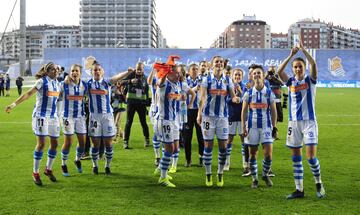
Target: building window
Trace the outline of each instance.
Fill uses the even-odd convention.
[[[249,31],[249,28],[246,28],[246,31]]]
[[[235,28],[233,26],[231,29],[231,32],[235,31]]]
[[[240,28],[239,31],[243,31],[243,28]]]

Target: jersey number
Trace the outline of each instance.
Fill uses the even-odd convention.
[[[164,125],[163,128],[163,132],[166,133],[170,133],[171,132],[171,128],[170,125]]]
[[[98,128],[97,127],[97,121],[91,121],[90,123],[90,127]]]
[[[204,130],[209,130],[210,124],[209,122],[203,122],[203,127],[206,129]]]
[[[292,127],[289,127],[288,130],[288,135],[290,136],[292,133]]]
[[[38,119],[37,122],[37,126],[40,127],[44,126],[44,119]]]

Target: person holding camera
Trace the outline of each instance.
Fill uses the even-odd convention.
[[[149,147],[149,129],[146,120],[147,108],[150,104],[149,96],[148,92],[149,90],[149,86],[147,82],[147,78],[144,74],[144,65],[141,61],[136,64],[135,70],[130,73],[127,77],[125,77],[122,83],[125,87],[126,96],[127,104],[127,118],[125,128],[124,146],[123,144],[124,149],[129,149],[129,140],[131,128],[133,121],[134,116],[136,111],[138,113],[142,128],[145,139],[145,147]],[[128,69],[131,70],[131,68]]]
[[[277,74],[275,74],[276,69],[275,66],[270,66],[268,70],[268,72],[265,78],[269,82],[271,90],[274,94],[275,96],[275,102],[277,113],[277,122],[283,122],[283,114],[281,101],[282,87],[283,83],[282,82]],[[279,139],[278,134],[276,131],[275,140],[277,140]]]

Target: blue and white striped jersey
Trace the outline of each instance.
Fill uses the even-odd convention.
[[[158,111],[156,116],[157,119],[161,119],[175,121],[178,113],[178,108],[177,106],[179,105],[178,100],[179,100],[181,96],[180,91],[179,82],[172,82],[167,79],[166,79],[163,85],[157,88],[157,103]]]
[[[111,99],[111,84],[108,82],[102,79],[98,81],[93,80],[95,79],[90,79],[92,80],[89,80],[86,87],[87,91],[87,93],[89,96],[89,109],[90,113],[111,113],[114,111],[113,110],[110,103]]]
[[[231,79],[223,75],[222,74],[219,80],[211,73],[212,74],[207,76],[202,79],[202,81],[201,86],[204,87],[207,92],[207,96],[203,110],[203,115],[205,116],[228,117],[228,110],[227,97],[230,96],[230,90],[234,88],[234,87],[233,83]]]
[[[265,86],[264,86],[262,90],[258,91],[255,87],[251,88],[244,94],[243,101],[247,102],[249,106],[248,121],[248,128],[272,128],[271,115],[270,105],[274,102],[275,97],[271,90],[272,89]]]
[[[289,121],[313,120],[317,121],[316,120],[315,109],[316,83],[316,81],[311,79],[310,76],[306,76],[302,81],[298,81],[295,77],[291,77],[286,84],[288,86],[289,96]]]
[[[191,89],[197,86],[200,86],[201,82],[201,80],[197,78],[194,81],[189,75],[187,78],[187,83],[188,85]],[[193,105],[188,109],[197,109],[199,108],[200,96],[200,90],[198,90],[194,93],[196,94],[195,99]],[[187,100],[187,105],[189,105],[191,99],[191,95],[188,95]]]
[[[60,93],[60,88],[59,83],[56,79],[52,79],[47,76],[40,78],[35,84],[35,88],[37,89],[36,100],[36,102],[33,113],[33,117],[37,116],[38,117],[50,117],[52,118],[57,116],[57,106],[56,106]]]
[[[72,82],[70,84],[66,84],[63,82],[61,82],[61,97],[63,104],[63,109],[61,115],[64,118],[78,118],[84,116],[85,116],[84,107],[84,96],[87,91],[86,90],[86,82],[80,80],[80,84],[76,84]]]

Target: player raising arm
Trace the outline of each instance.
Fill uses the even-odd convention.
[[[300,47],[292,47],[290,54],[278,68],[278,73],[280,77],[287,86],[289,93],[289,118],[287,138],[286,144],[291,150],[292,159],[293,163],[294,177],[296,187],[296,191],[286,197],[287,199],[302,198],[304,197],[303,179],[302,150],[303,141],[306,147],[306,156],[315,179],[317,197],[321,198],[325,196],[325,190],[321,180],[320,169],[320,164],[316,155],[318,140],[318,129],[315,112],[316,81],[317,79],[317,69],[315,61],[306,50],[300,39]],[[310,75],[305,75],[305,60],[299,57],[295,58],[292,62],[292,69],[294,76],[290,77],[283,71],[291,59],[300,49],[303,52],[310,65]]]
[[[33,131],[36,136],[37,142],[34,153],[33,179],[35,184],[41,186],[42,182],[40,178],[39,171],[40,162],[42,158],[47,135],[50,137],[50,147],[48,151],[48,158],[44,174],[48,176],[51,181],[56,182],[56,179],[52,172],[53,162],[57,153],[56,149],[58,144],[58,138],[60,134],[60,125],[57,113],[56,104],[60,93],[60,89],[56,78],[57,74],[56,65],[50,61],[49,63],[41,67],[35,76],[37,80],[34,87],[21,96],[12,104],[6,107],[5,112],[10,113],[13,108],[30,98],[34,94],[36,93],[36,101],[33,113],[32,126]]]

